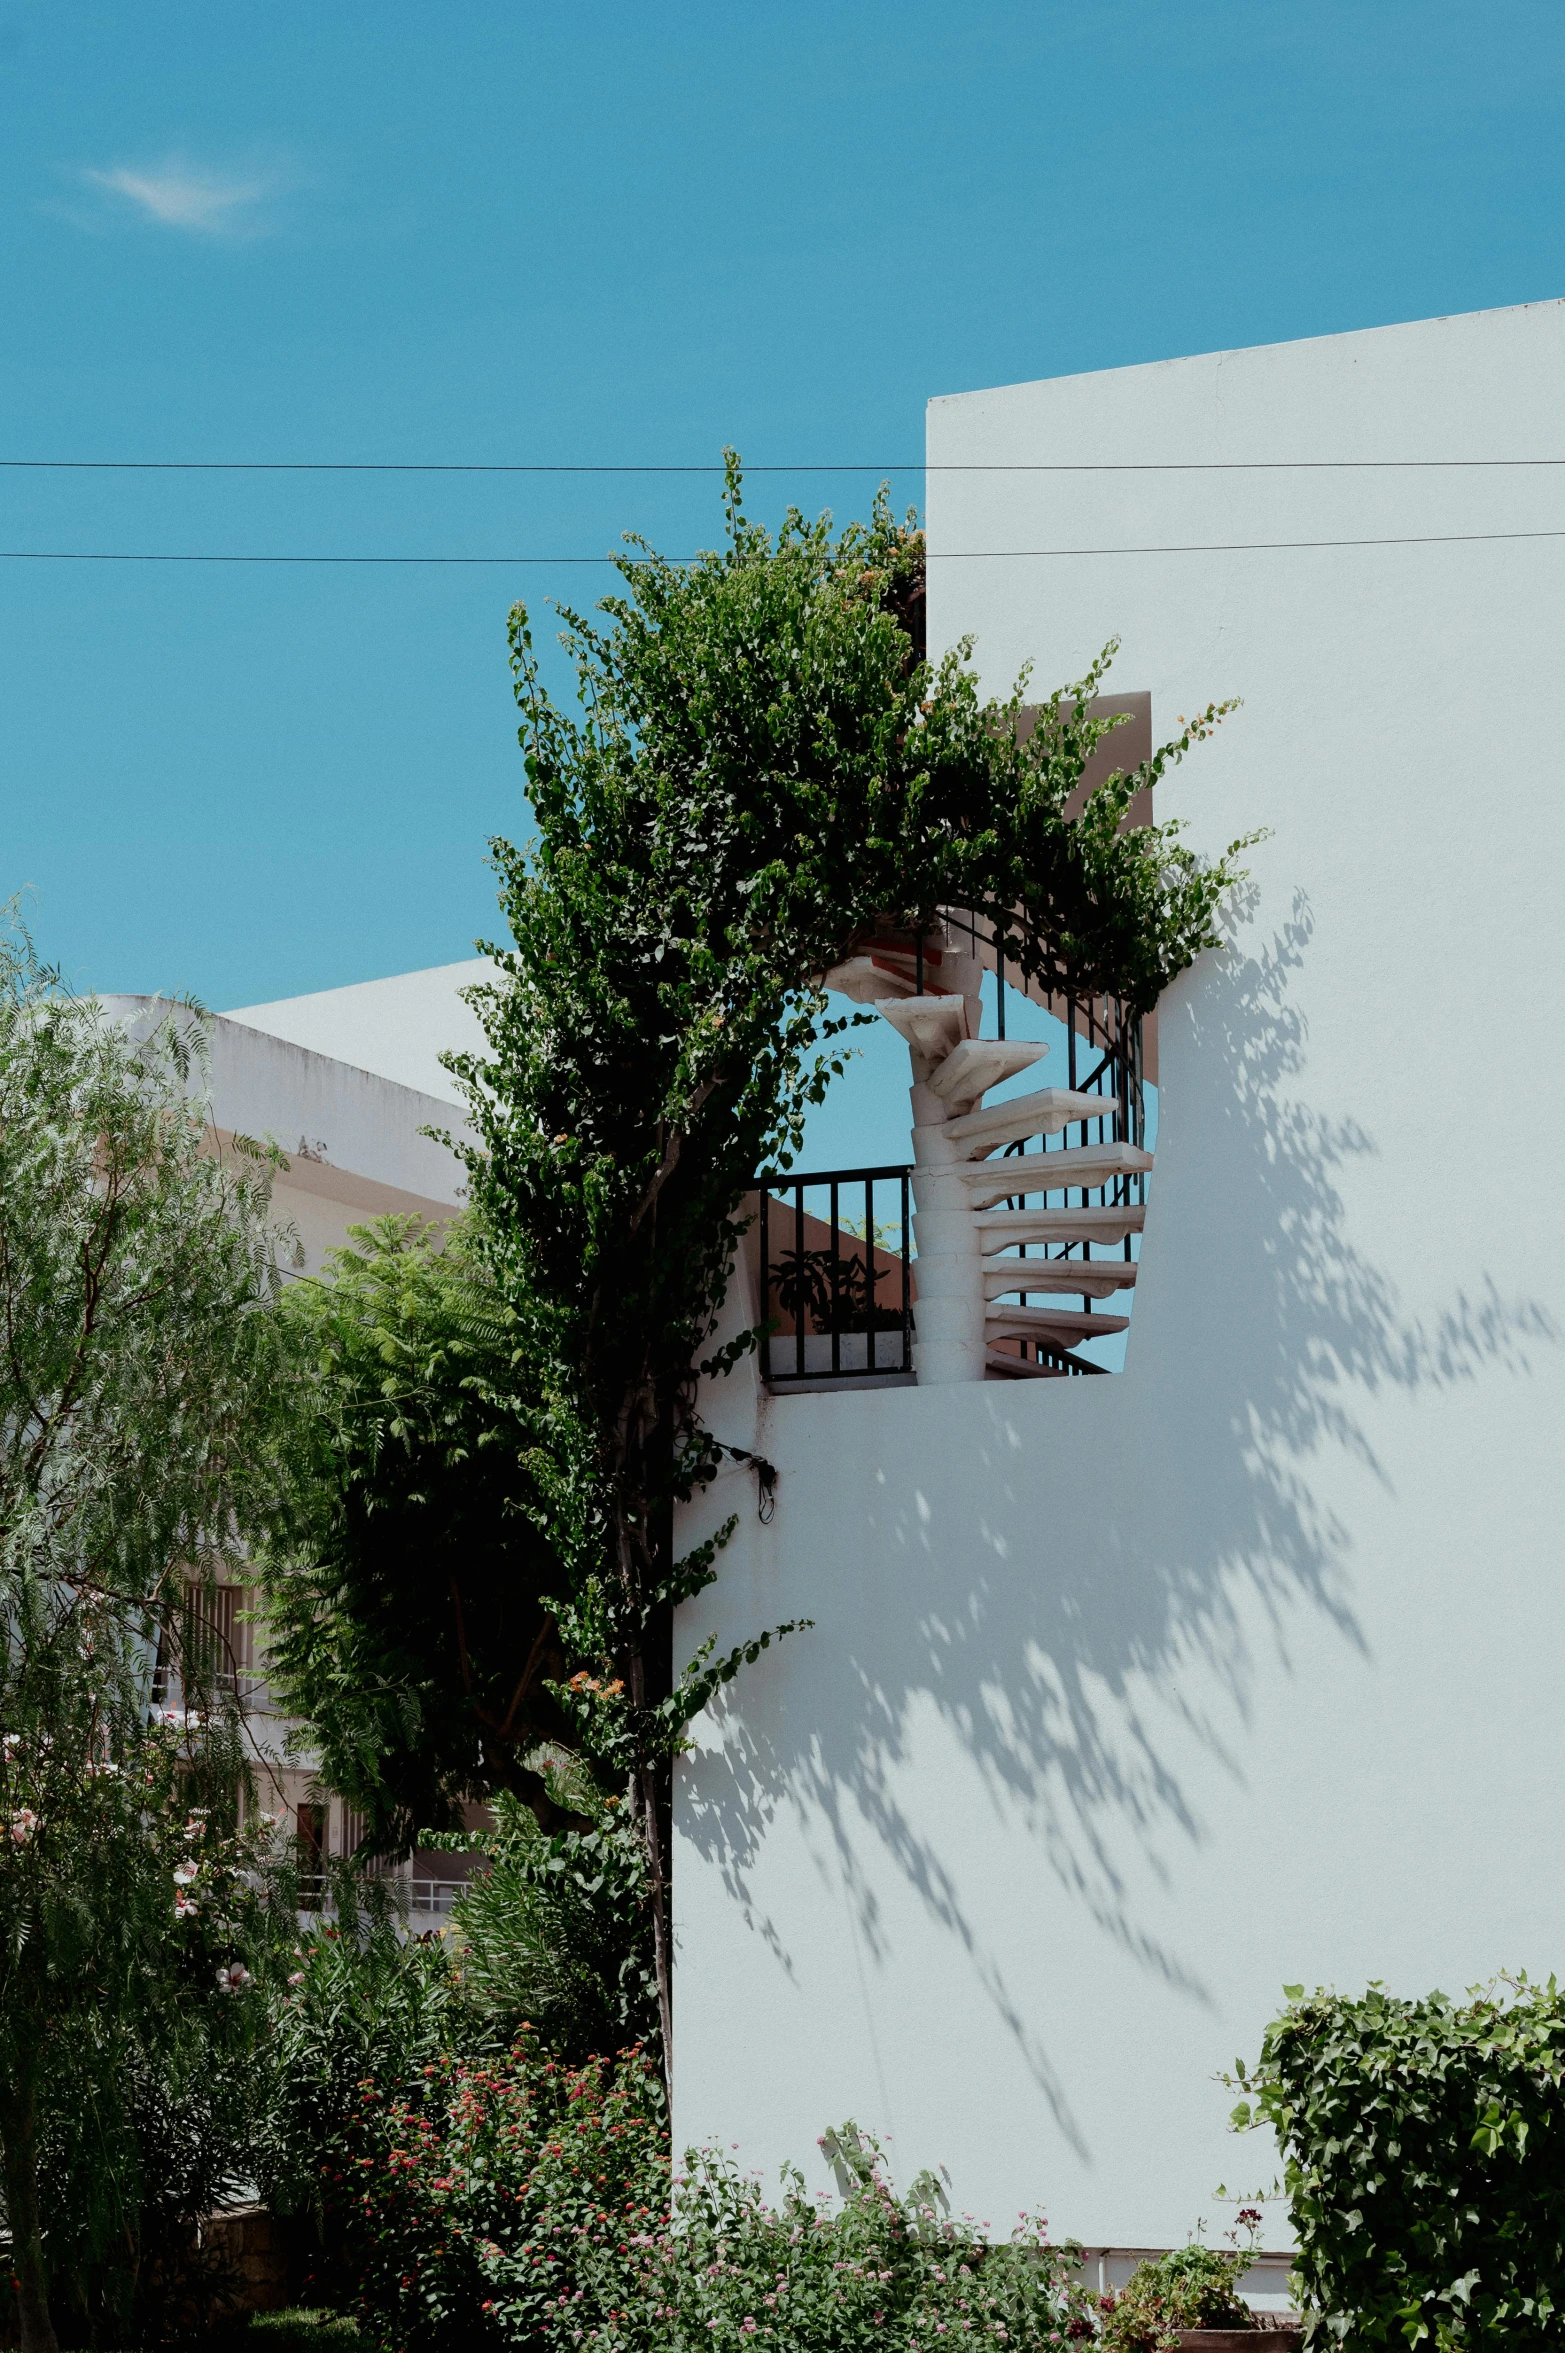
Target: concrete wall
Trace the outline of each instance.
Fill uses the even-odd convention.
[[[483,1041],[477,1018],[460,992],[495,975],[487,959],[477,959],[229,1011],[223,1017],[452,1104],[460,1100],[457,1085],[438,1059],[445,1050],[482,1051]]]
[[[293,1245],[283,1265],[284,1277],[320,1273],[327,1253],[349,1240],[349,1228],[384,1214],[410,1215],[438,1225],[461,1205],[465,1171],[450,1149],[425,1130],[466,1135],[449,1078],[434,1059],[439,1043],[469,1044],[461,1024],[472,1019],[454,992],[488,968],[447,967],[212,1018],[208,1029],[209,1068],[192,1074],[192,1086],[208,1096],[212,1121],[225,1144],[236,1135],[278,1143],[288,1158],[273,1184],[272,1214]],[[277,1714],[265,1681],[246,1672],[242,1684],[263,1804],[285,1812],[321,1797],[309,1757],[293,1751],[291,1725]],[[264,1634],[242,1617],[258,1597],[242,1587],[235,1664],[249,1671],[264,1651]],[[163,1000],[129,995],[105,998],[108,1009],[133,1026],[151,1025],[168,1010]],[[341,1799],[330,1799],[329,1851],[350,1851],[352,1843]],[[385,1072],[429,1077],[443,1092],[428,1093]]]
[[[1113,1379],[761,1400],[742,1375],[713,1406],[718,1429],[779,1465],[776,1518],[763,1528],[738,1471],[685,1520],[691,1538],[731,1507],[742,1517],[719,1584],[682,1614],[684,1647],[807,1614],[817,1623],[740,1677],[678,1778],[678,2135],[719,2135],[768,2172],[846,2114],[891,2136],[899,2173],[943,2159],[959,2202],[1003,2225],[1025,2203],[1091,2242],[1170,2244],[1274,2170],[1270,2147],[1228,2138],[1217,2070],[1254,2049],[1286,1980],[1456,1989],[1502,1968],[1547,1972],[1565,1962],[1565,1749],[1560,1441],[1565,1415],[1559,1056],[1565,854],[1565,538],[1430,542],[1439,534],[1565,530],[1565,472],[1473,470],[932,475],[930,624],[936,645],[968,632],[996,691],[1031,657],[1044,688],[1077,675],[1108,636],[1124,641],[1113,684],[1152,692],[1155,727],[1234,692],[1245,706],[1158,796],[1204,849],[1268,824],[1230,934],[1163,1001],[1161,1132],[1126,1372]],[[935,401],[929,455],[944,464],[1533,457],[1558,454],[1565,306],[1556,304]],[[968,560],[964,551],[1390,538],[1424,544]]]
[[[293,1228],[303,1254],[299,1271],[317,1271],[325,1252],[347,1240],[348,1227],[382,1214],[404,1214],[435,1222],[452,1213],[463,1197],[464,1170],[450,1149],[427,1130],[443,1131],[459,1139],[468,1133],[450,1094],[429,1094],[357,1064],[354,1053],[377,1049],[363,1016],[362,998],[370,989],[397,992],[385,1005],[379,1060],[394,1060],[399,1032],[394,1016],[404,1012],[413,1053],[444,1079],[424,1047],[420,1026],[438,1029],[450,1008],[465,1016],[442,970],[270,1006],[211,1018],[208,1031],[210,1071],[192,1082],[210,1093],[213,1120],[221,1133],[276,1142],[289,1160],[273,1186],[274,1213]],[[103,1001],[128,1021],[158,1019],[161,1000],[117,995]],[[309,1047],[261,1026],[262,1015],[295,1016],[294,1026],[321,1042]]]

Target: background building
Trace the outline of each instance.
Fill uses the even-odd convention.
[[[267,1138],[284,1148],[288,1162],[274,1183],[272,1209],[291,1242],[283,1277],[320,1273],[327,1252],[347,1242],[350,1228],[382,1215],[412,1216],[435,1225],[450,1217],[462,1200],[462,1165],[427,1129],[465,1134],[457,1090],[437,1059],[441,1049],[480,1045],[482,1033],[458,991],[490,970],[477,961],[216,1015],[209,1026],[211,1112],[220,1139]],[[221,1584],[214,1597],[218,1636],[232,1664],[265,1802],[292,1823],[305,1861],[312,1849],[325,1859],[352,1853],[364,1831],[358,1817],[319,1786],[308,1755],[295,1752],[261,1672],[253,1589]],[[465,1858],[417,1853],[403,1871],[414,1920],[447,1910]],[[103,1002],[130,1021],[158,1012],[159,1000],[117,995]]]

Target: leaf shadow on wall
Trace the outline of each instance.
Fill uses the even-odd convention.
[[[1368,1653],[1354,1612],[1351,1532],[1316,1492],[1313,1466],[1334,1450],[1387,1486],[1362,1410],[1376,1392],[1435,1392],[1502,1375],[1521,1379],[1560,1336],[1541,1306],[1480,1283],[1430,1320],[1403,1312],[1393,1281],[1354,1246],[1339,1180],[1377,1146],[1355,1122],[1327,1120],[1288,1090],[1305,1062],[1306,1024],[1290,993],[1311,948],[1311,912],[1301,896],[1270,946],[1246,951],[1243,932],[1176,993],[1205,1072],[1202,1118],[1221,1117],[1221,1136],[1202,1142],[1199,1200],[1187,1202],[1193,1248],[1151,1207],[1141,1290],[1157,1286],[1156,1325],[1117,1378],[877,1398],[876,1415],[973,1401],[927,1424],[928,1498],[875,1484],[873,1443],[853,1442],[864,1476],[829,1482],[848,1515],[828,1530],[805,1494],[790,1509],[783,1417],[801,1405],[775,1409],[784,1464],[774,1552],[757,1551],[765,1616],[813,1615],[818,1626],[740,1680],[717,1717],[718,1742],[682,1767],[682,1826],[783,1968],[793,1968],[788,1933],[751,1900],[751,1870],[776,1810],[797,1808],[825,1881],[834,1875],[870,1964],[890,1959],[890,1934],[875,1884],[888,1854],[935,1929],[952,1939],[1072,2147],[1092,2154],[1043,2035],[1050,2008],[1047,1953],[1024,1988],[1008,1982],[983,1916],[1008,1906],[1005,1885],[974,1898],[944,1858],[963,1848],[945,1791],[917,1779],[930,1709],[955,1732],[1003,1819],[1027,1824],[1031,1858],[1132,1962],[1200,2008],[1212,2005],[1197,1959],[1172,1947],[1148,1912],[1208,1834],[1180,1766],[1193,1747],[1242,1792],[1242,1747],[1254,1723],[1256,1605],[1285,1670],[1300,1617],[1329,1624],[1347,1652]],[[946,1443],[978,1456],[978,1509],[944,1493],[939,1458]],[[1179,1104],[1164,1103],[1165,1164],[1178,1151]],[[1217,1284],[1202,1234],[1220,1236]],[[824,1443],[851,1446],[833,1412]]]

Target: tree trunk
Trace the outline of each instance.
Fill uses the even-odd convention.
[[[647,1855],[653,1910],[654,1956],[665,2091],[672,2126],[673,2059],[672,2034],[672,1947],[669,1890],[659,1798],[659,1766],[655,1762],[642,1767],[637,1776],[637,1803]]]
[[[49,2311],[38,2198],[36,2089],[31,2081],[6,2087],[8,2095],[0,2104],[0,2145],[3,2149],[7,2207],[12,2238],[11,2267],[19,2317],[21,2353],[58,2353],[58,2342]]]
[[[669,1603],[648,1607],[649,1593],[665,1582],[673,1560],[673,1507],[666,1474],[672,1451],[671,1415],[655,1409],[646,1387],[631,1393],[621,1420],[621,1449],[617,1472],[621,1491],[616,1533],[621,1592],[629,1631],[625,1669],[632,1704],[639,1712],[665,1700],[673,1688],[673,1611]],[[668,1759],[654,1757],[637,1766],[632,1777],[632,1800],[646,1854],[653,1919],[654,1961],[665,2093],[672,2125],[673,2050],[671,1886],[672,1775]],[[638,1495],[645,1515],[638,1526],[626,1508],[626,1490]]]

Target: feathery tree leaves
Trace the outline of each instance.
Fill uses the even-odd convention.
[[[231,1853],[241,1772],[234,1728],[215,1723],[200,1696],[213,1664],[189,1635],[193,1595],[227,1563],[272,1494],[291,1395],[283,1328],[266,1312],[275,1273],[267,1154],[223,1146],[190,1090],[200,1075],[201,1018],[188,1007],[130,1026],[61,988],[11,911],[0,941],[0,2150],[23,2348],[53,2348],[50,2296],[77,2290],[94,2262],[140,2260],[145,2217],[172,2192],[142,2161],[150,2088],[202,2073],[216,2041],[237,2042],[239,1980],[216,1985],[250,1905]],[[173,1723],[148,1723],[150,1687],[158,1648],[181,1663],[196,1708]],[[210,2167],[186,2180],[191,2196],[210,2194]]]
[[[295,1516],[271,1549],[269,1674],[279,1704],[309,1721],[325,1781],[366,1817],[371,1851],[405,1853],[421,1829],[454,1823],[466,1796],[508,1789],[528,1799],[549,1825],[564,1817],[531,1753],[573,1729],[549,1686],[568,1672],[551,1596],[571,1586],[573,1510],[567,1470],[581,1447],[546,1431],[513,1313],[475,1253],[465,1225],[430,1232],[408,1218],[384,1218],[354,1232],[354,1246],[330,1254],[329,1278],[290,1285],[282,1311],[315,1381],[315,1416],[299,1430],[306,1457],[295,1467]]]

